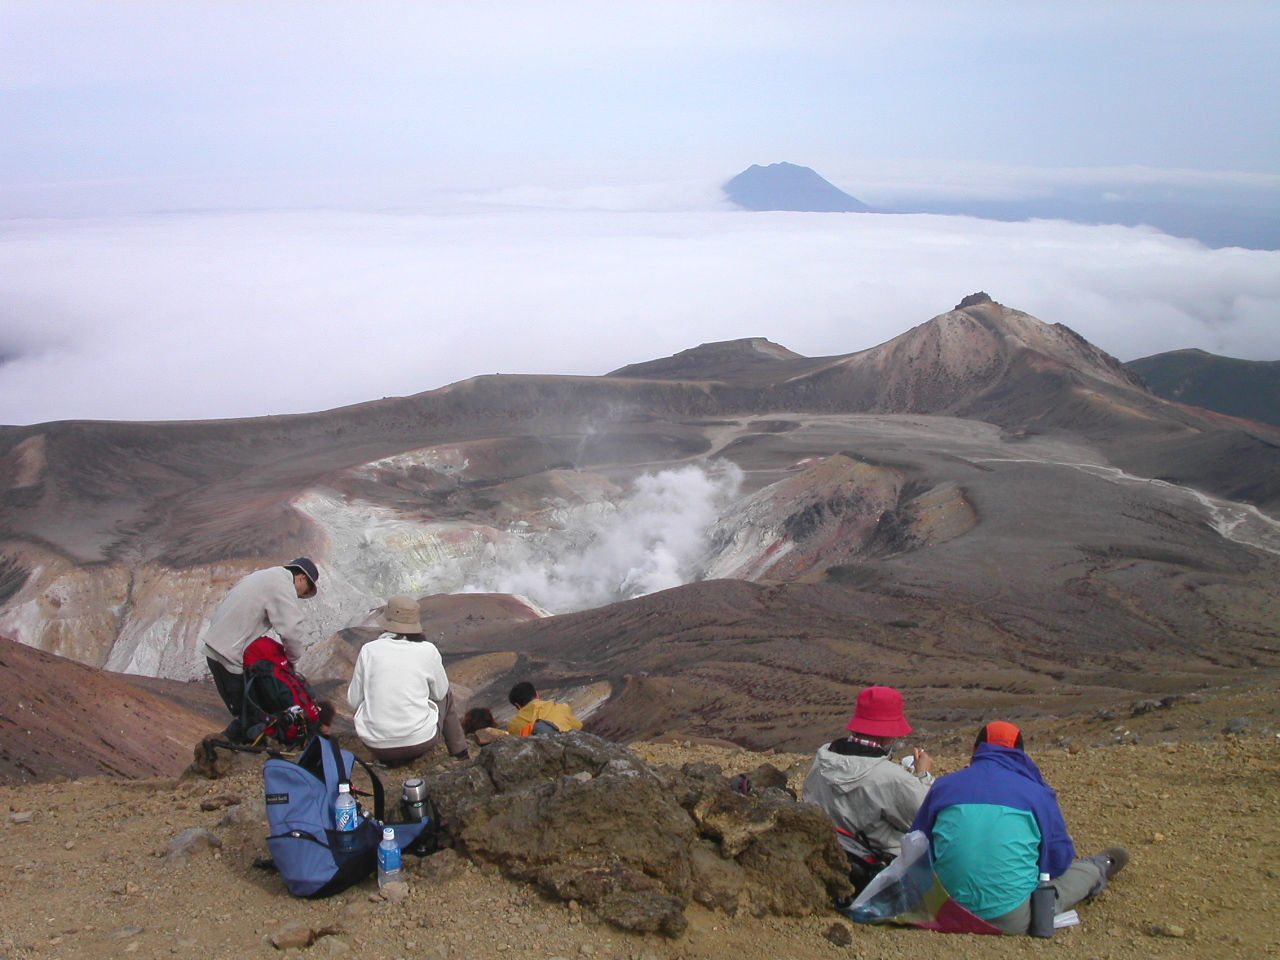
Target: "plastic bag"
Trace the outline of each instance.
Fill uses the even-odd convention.
[[[890,923],[916,926],[942,932],[959,932],[999,934],[1003,931],[968,911],[951,897],[934,873],[929,839],[920,831],[912,831],[903,837],[901,854],[872,880],[867,886],[842,913],[856,923]]]

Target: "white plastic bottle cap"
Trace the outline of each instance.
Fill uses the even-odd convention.
[[[383,835],[383,840],[395,840],[395,833],[393,827],[384,827],[382,837]]]
[[[338,792],[341,794],[350,792],[350,785],[345,783],[340,783],[338,787]]]

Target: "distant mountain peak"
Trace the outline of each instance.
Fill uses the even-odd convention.
[[[753,165],[724,184],[722,188],[729,199],[742,208],[755,211],[777,210],[815,212],[868,212],[870,208],[854,197],[840,190],[810,168],[786,162],[778,162],[767,166]]]
[[[766,369],[770,371],[781,361],[804,360],[802,356],[763,337],[753,337],[706,343],[665,358],[633,364],[611,372],[606,376],[669,379],[707,379],[745,371]]]

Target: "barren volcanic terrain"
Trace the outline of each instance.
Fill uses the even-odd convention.
[[[831,910],[804,917],[730,915],[695,904],[687,907],[688,927],[679,938],[621,932],[574,902],[556,901],[446,850],[420,861],[409,858],[409,896],[400,902],[382,900],[372,879],[327,901],[289,898],[279,878],[252,866],[266,851],[258,761],[243,757],[226,778],[168,777],[129,781],[92,777],[0,789],[0,955],[19,960],[72,957],[198,958],[363,956],[378,960],[415,956],[441,960],[478,960],[514,954],[539,960],[757,960],[856,957],[1013,958],[1044,950],[1068,959],[1142,960],[1154,956],[1206,960],[1275,956],[1279,930],[1270,907],[1280,880],[1280,742],[1274,734],[1280,715],[1273,684],[1222,692],[1160,711],[1161,743],[1066,749],[1050,745],[1055,733],[1033,738],[1029,750],[1056,789],[1079,850],[1087,851],[1118,843],[1132,851],[1132,863],[1095,902],[1080,906],[1081,925],[1058,932],[1052,942],[855,926]],[[718,763],[726,774],[749,771],[765,760],[789,772],[792,786],[801,782],[809,754],[753,754],[735,747],[682,742],[636,743],[636,753],[656,764]],[[1107,739],[1112,729],[1152,718],[1152,714],[1073,727],[1076,742]],[[188,855],[165,855],[176,838],[189,829],[207,830],[219,846],[199,846]],[[1222,735],[1220,729],[1239,710],[1255,717],[1244,735]],[[966,762],[963,749],[939,749],[938,769],[949,772]]]
[[[424,394],[303,416],[179,424],[63,423],[0,429],[0,635],[98,668],[176,681],[201,680],[205,665],[195,650],[213,607],[244,572],[308,553],[321,564],[321,594],[306,605],[314,635],[302,669],[339,705],[358,646],[373,635],[371,616],[392,593],[420,596],[428,631],[471,702],[503,712],[510,683],[528,677],[546,690],[584,696],[595,728],[620,739],[670,734],[731,740],[755,748],[805,749],[842,718],[858,686],[875,681],[902,686],[930,734],[949,735],[996,711],[1022,719],[1085,717],[1139,700],[1186,696],[1280,669],[1280,430],[1159,400],[1120,364],[1073,333],[976,295],[884,345],[849,355],[808,359],[761,338],[707,345],[596,377],[486,376]],[[5,743],[11,771],[49,765],[22,752]]]

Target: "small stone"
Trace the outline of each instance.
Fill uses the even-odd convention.
[[[407,883],[402,881],[396,881],[388,883],[380,888],[379,893],[382,899],[394,903],[401,903],[408,895],[409,891],[409,887]]]
[[[228,795],[222,795],[216,797],[208,798],[201,800],[199,806],[202,811],[209,812],[240,803],[240,798]]]
[[[589,943],[582,943],[579,948],[579,954],[585,957],[589,957],[594,955],[595,951],[594,947]]]
[[[1251,727],[1251,721],[1246,717],[1237,717],[1229,720],[1223,729],[1223,733],[1228,734],[1241,734],[1247,732]]]
[[[106,936],[113,939],[127,939],[138,935],[144,932],[143,928],[135,926],[123,926],[110,931]]]
[[[266,822],[266,807],[264,799],[258,798],[233,805],[227,808],[219,823],[222,827],[243,825],[254,826]]]
[[[214,834],[202,828],[192,828],[182,832],[172,840],[163,856],[163,861],[170,865],[180,865],[188,863],[193,855],[205,850],[216,850],[222,847],[221,840]]]
[[[271,943],[277,950],[305,949],[313,943],[315,938],[314,933],[307,924],[291,924],[275,932],[271,937]]]
[[[826,939],[838,946],[849,946],[852,942],[852,932],[845,924],[837,922],[832,924],[823,934]]]
[[[1152,842],[1156,843],[1160,843],[1165,842],[1167,838],[1163,833],[1158,831],[1153,833],[1152,838]]]
[[[74,849],[75,845],[75,841],[68,839],[64,844],[64,849],[69,850]]]
[[[1148,935],[1155,936],[1173,938],[1184,938],[1186,935],[1186,930],[1181,926],[1174,924],[1166,924],[1158,923],[1151,925],[1148,929]]]
[[[24,811],[11,814],[8,818],[8,822],[12,824],[24,824],[33,822],[35,815],[34,811]]]

